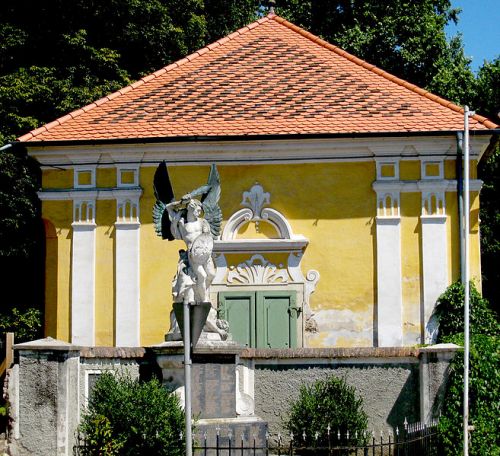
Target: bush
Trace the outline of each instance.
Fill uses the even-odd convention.
[[[363,401],[356,393],[355,388],[347,385],[344,379],[334,377],[330,377],[324,380],[319,380],[309,386],[302,385],[299,397],[291,406],[288,419],[284,424],[287,430],[291,432],[299,439],[300,445],[310,447],[317,446],[328,447],[328,434],[327,429],[330,425],[331,433],[335,435],[340,431],[341,437],[340,441],[335,440],[335,444],[347,444],[346,433],[350,433],[349,441],[351,445],[355,443],[364,444],[364,433],[367,428],[367,416],[363,409]],[[305,440],[301,437],[305,432]],[[357,440],[355,436],[357,431]]]
[[[18,343],[33,340],[40,336],[42,324],[41,320],[42,316],[40,310],[33,308],[29,308],[24,311],[13,308],[10,313],[4,314],[0,314],[0,333],[14,332],[15,336],[15,342]]]
[[[464,301],[465,295],[463,285],[459,282],[455,282],[447,288],[445,292],[438,298],[435,313],[439,320],[439,329],[437,342],[443,342],[446,337],[464,332]],[[472,282],[470,285],[470,334],[481,334],[494,335],[498,334],[499,327],[496,315],[489,307],[488,301],[482,298]]]
[[[470,337],[469,404],[469,423],[475,427],[470,435],[469,452],[470,456],[500,455],[500,374],[499,370],[500,352],[500,337],[476,334]],[[452,362],[441,416],[438,427],[439,435],[440,455],[447,456],[463,455],[463,371],[464,367],[463,358],[463,350],[454,357]],[[464,341],[462,333],[444,340],[463,346]]]
[[[140,382],[125,375],[116,377],[109,373],[104,373],[99,378],[92,392],[87,409],[83,415],[79,430],[85,444],[80,450],[81,455],[166,455],[184,455],[184,443],[180,436],[184,428],[184,414],[177,396],[163,388],[157,378],[146,382]]]

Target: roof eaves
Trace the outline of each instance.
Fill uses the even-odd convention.
[[[193,53],[154,72],[125,87],[102,98],[53,121],[27,133],[17,138],[17,141],[22,142],[30,141],[39,135],[78,116],[129,92],[158,77],[193,60],[202,55],[218,47],[268,21],[275,15],[270,14],[248,25],[237,30],[229,35],[218,40]]]
[[[358,65],[383,77],[388,80],[406,88],[422,96],[440,104],[445,107],[460,113],[464,114],[464,109],[448,100],[440,97],[405,80],[391,74],[351,54],[311,33],[301,28],[281,17],[274,15],[269,15],[267,17],[283,25],[327,49],[332,51]],[[485,117],[474,113],[472,117],[486,127],[490,129],[495,129],[499,126]]]
[[[137,137],[104,139],[80,140],[54,140],[48,141],[40,140],[30,142],[25,146],[47,148],[65,146],[101,145],[118,144],[137,144],[170,143],[187,142],[198,141],[202,142],[211,141],[259,141],[294,140],[360,138],[409,137],[448,136],[454,136],[462,130],[422,130],[420,131],[355,132],[333,133],[283,134],[228,135],[190,136]],[[494,130],[479,130],[471,131],[471,136],[475,136],[500,135],[500,129]],[[16,141],[11,144],[18,144],[20,141]]]

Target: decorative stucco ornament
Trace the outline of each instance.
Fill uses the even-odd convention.
[[[254,255],[248,260],[231,269],[228,274],[227,281],[230,285],[235,282],[246,285],[251,284],[260,284],[287,283],[289,278],[287,271],[280,264],[278,267],[267,260],[260,254]]]
[[[220,236],[222,215],[218,202],[220,197],[220,179],[216,166],[212,165],[207,184],[196,189],[185,195],[179,200],[175,200],[165,161],[157,167],[154,178],[154,190],[156,201],[153,210],[153,219],[156,233],[164,239],[172,240],[176,239],[184,241],[186,249],[179,250],[179,257],[176,274],[172,282],[172,290],[173,302],[178,303],[209,302],[209,288],[215,276],[215,268],[212,256],[214,240]],[[217,311],[212,307],[203,331],[217,333],[223,339],[227,338],[227,322],[217,319]],[[170,339],[180,339],[180,331],[172,311],[171,318]]]
[[[258,220],[263,217],[261,217],[262,208],[266,205],[270,205],[270,193],[264,191],[263,187],[257,182],[256,182],[249,191],[243,192],[241,206],[247,207],[251,209],[254,215],[252,220]]]

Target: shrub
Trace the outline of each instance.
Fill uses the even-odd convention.
[[[446,337],[464,332],[464,299],[465,295],[463,285],[459,282],[455,282],[447,288],[445,292],[438,298],[435,313],[439,320],[438,342],[443,342]],[[494,335],[498,334],[499,328],[496,316],[490,308],[487,299],[484,300],[471,282],[470,287],[470,334],[483,334]]]
[[[335,444],[347,444],[346,433],[350,434],[350,444],[364,444],[364,433],[367,428],[367,416],[363,409],[363,401],[356,393],[355,388],[347,385],[343,378],[330,377],[323,380],[319,380],[309,386],[303,385],[300,390],[299,398],[291,404],[289,416],[285,424],[286,429],[294,434],[300,441],[300,446],[314,447],[312,446],[328,447],[328,434],[327,429],[330,425],[331,433],[336,435],[340,430],[341,437],[340,441],[335,440]],[[305,439],[301,438],[305,432]]]
[[[85,443],[79,454],[88,455],[173,455],[184,455],[184,444],[180,436],[184,428],[184,414],[177,396],[163,388],[157,378],[146,382],[140,382],[125,375],[116,377],[109,373],[104,373],[99,378],[92,392],[87,409],[83,415],[79,431]]]
[[[42,325],[41,317],[42,317],[40,310],[33,308],[29,308],[23,311],[16,308],[13,308],[10,313],[0,314],[0,333],[15,332],[15,342],[19,343],[35,339],[39,336]]]
[[[500,401],[500,374],[499,370],[500,352],[500,337],[476,334],[470,337],[469,404],[469,423],[475,427],[470,435],[469,452],[470,456],[500,455]],[[447,456],[461,455],[463,450],[463,371],[464,367],[463,358],[463,350],[454,357],[452,362],[441,416],[438,427],[439,435],[440,455]],[[463,345],[464,341],[462,334],[450,337],[444,341]]]

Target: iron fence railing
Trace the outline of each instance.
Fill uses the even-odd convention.
[[[286,436],[266,434],[264,438],[255,435],[250,437],[248,434],[234,435],[230,429],[225,430],[217,428],[215,434],[210,436],[205,432],[195,437],[193,444],[193,452],[195,456],[309,456],[313,455],[340,456],[437,456],[437,421],[427,424],[417,423],[409,424],[405,423],[401,429],[397,428],[393,431],[376,433],[372,432],[361,435],[336,432],[328,432],[326,443],[321,445],[304,445],[307,436],[303,434],[297,437],[292,434]],[[74,455],[90,454],[83,440],[74,449]],[[179,437],[179,445],[172,449],[172,454],[182,454],[184,446],[182,433]],[[320,436],[316,432],[315,440],[320,441]],[[166,451],[160,454],[170,454]]]
[[[225,435],[218,429],[215,437],[210,441],[206,433],[197,440],[193,446],[194,454],[198,456],[204,455],[211,456],[294,456],[324,455],[333,456],[349,456],[353,455],[366,456],[437,456],[437,421],[429,424],[417,423],[409,424],[405,423],[400,430],[377,433],[373,432],[361,435],[328,431],[322,445],[303,445],[307,437],[304,432],[301,436],[289,435],[285,437],[279,434],[274,437],[266,433],[265,444],[259,444],[256,436],[248,440],[242,435],[239,439],[230,432]],[[316,432],[313,440],[320,441],[320,436]]]

